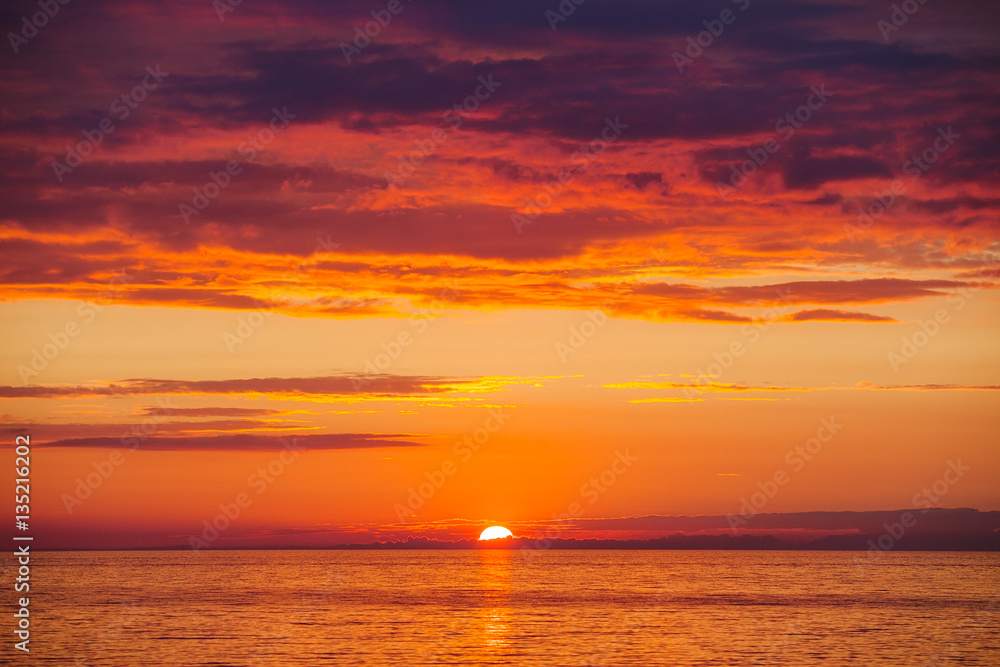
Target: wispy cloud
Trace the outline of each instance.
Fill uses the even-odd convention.
[[[291,397],[398,396],[436,394],[466,391],[479,391],[502,385],[505,381],[474,378],[450,378],[425,376],[365,375],[343,375],[298,378],[260,378],[221,380],[177,380],[131,379],[116,383],[68,386],[64,385],[0,386],[0,398],[43,398],[101,396],[160,395],[186,394],[195,395],[243,395],[254,394]]]
[[[143,451],[278,451],[290,447],[294,449],[319,450],[362,449],[400,447],[420,447],[419,443],[403,439],[406,435],[390,434],[341,433],[337,434],[311,434],[276,436],[244,434],[177,437],[157,436],[147,438],[140,444]],[[122,439],[113,437],[93,437],[89,438],[70,438],[37,443],[37,446],[56,448],[122,448]]]

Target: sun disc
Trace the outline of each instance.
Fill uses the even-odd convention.
[[[512,537],[512,533],[507,528],[500,526],[491,526],[483,530],[479,538],[480,541],[485,540],[489,540],[510,537]]]

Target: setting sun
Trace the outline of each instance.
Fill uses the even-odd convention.
[[[480,541],[497,539],[501,538],[512,537],[511,531],[504,527],[500,526],[492,526],[485,529],[481,534],[479,538]]]

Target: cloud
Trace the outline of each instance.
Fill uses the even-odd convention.
[[[796,312],[788,316],[788,320],[796,322],[809,321],[866,322],[897,322],[894,318],[886,316],[882,316],[861,312],[848,311],[829,309],[810,309]]]
[[[707,309],[693,309],[689,310],[685,310],[680,313],[684,318],[697,321],[735,323],[749,323],[753,321],[749,316],[741,315],[719,310]]]
[[[967,282],[946,280],[913,280],[893,278],[872,278],[857,280],[836,280],[796,281],[753,286],[746,285],[711,288],[682,284],[658,283],[645,283],[634,287],[633,294],[663,297],[672,301],[696,301],[700,300],[736,306],[758,306],[762,304],[774,304],[778,302],[831,304],[850,303],[874,303],[909,300],[919,298],[944,295],[946,289],[955,289],[970,286]],[[721,313],[723,319],[728,315]]]
[[[399,439],[407,436],[391,434],[340,433],[282,436],[267,436],[246,434],[178,437],[152,436],[141,441],[141,449],[145,451],[280,451],[284,449],[323,450],[360,449],[396,447],[420,447],[420,443]],[[55,448],[122,448],[123,438],[107,437],[61,439],[48,442],[32,442],[35,446]]]
[[[483,386],[479,380],[467,378],[448,378],[427,376],[361,375],[339,375],[302,378],[261,378],[218,380],[171,380],[139,379],[125,380],[117,383],[86,385],[35,385],[22,387],[0,386],[0,398],[50,398],[96,396],[162,395],[180,394],[223,395],[258,394],[308,397],[313,396],[396,396],[433,394],[479,389]]]
[[[880,385],[868,382],[861,382],[855,385],[843,386],[799,387],[764,385],[751,385],[719,382],[710,380],[685,382],[660,382],[642,381],[622,382],[603,384],[602,388],[652,391],[673,390],[696,390],[697,394],[756,393],[789,392],[794,393],[805,392],[852,391],[863,390],[896,391],[993,391],[1000,390],[1000,385],[923,384],[919,385]],[[637,399],[632,402],[678,402],[701,399],[691,398],[691,393],[685,392],[686,398],[666,397],[655,397],[643,399]]]
[[[629,173],[625,174],[624,178],[637,189],[641,190],[645,189],[648,185],[656,183],[662,183],[662,173],[654,172],[639,172],[635,173]]]
[[[183,408],[175,407],[170,409],[170,416],[196,417],[209,416],[216,416],[239,417],[277,415],[286,414],[286,411],[262,408],[216,407],[192,408]],[[140,414],[147,415],[159,415],[163,413],[163,408],[156,406],[146,406]]]
[[[784,176],[786,186],[791,189],[814,189],[830,182],[855,180],[873,178],[892,178],[892,172],[887,165],[876,159],[864,156],[810,157],[797,157],[789,161],[785,167]]]
[[[877,385],[869,383],[859,383],[856,388],[861,389],[888,390],[923,391],[996,391],[1000,390],[1000,385],[973,385],[939,384],[903,385]]]
[[[884,523],[897,520],[902,510],[893,511],[827,512],[760,513],[754,516],[745,527],[754,530],[791,530],[831,532],[880,533],[884,531]],[[728,516],[679,516],[647,515],[643,516],[612,518],[580,518],[573,521],[572,531],[586,531],[592,534],[604,531],[636,531],[642,533],[653,532],[661,535],[675,532],[690,533],[729,531],[732,525]],[[983,512],[973,509],[955,509],[933,508],[922,514],[916,530],[924,532],[994,531],[1000,527],[1000,512]]]
[[[899,301],[917,298],[944,295],[944,290],[966,287],[968,283],[946,280],[914,280],[891,278],[872,278],[852,281],[842,280],[797,281],[778,284],[748,287],[740,286],[722,288],[716,291],[724,297],[739,303],[747,303],[766,299],[773,300],[776,294],[784,294],[788,301],[798,303],[853,303]]]

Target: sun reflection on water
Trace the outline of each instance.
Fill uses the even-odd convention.
[[[512,551],[505,549],[479,551],[479,585],[482,597],[479,614],[482,648],[491,654],[498,655],[508,654],[510,647],[510,626],[511,622],[510,585],[512,562]]]

